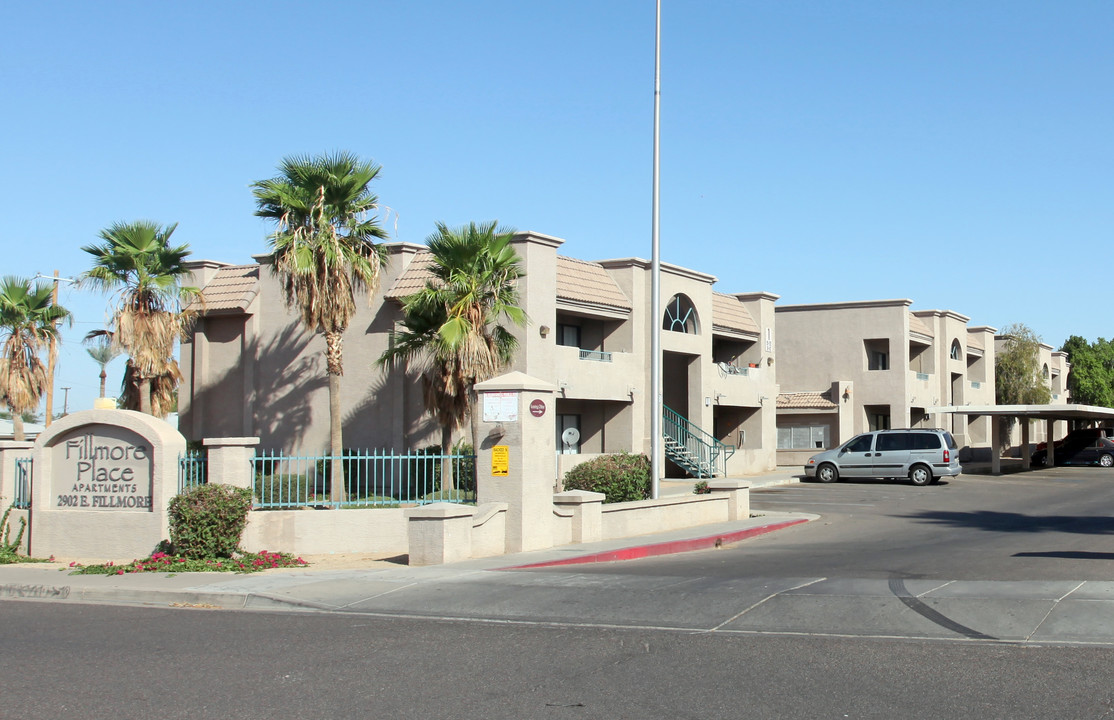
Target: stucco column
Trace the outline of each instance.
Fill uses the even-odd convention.
[[[572,513],[572,530],[571,535],[573,543],[582,543],[595,542],[602,539],[602,504],[606,494],[581,490],[572,490],[553,495],[553,503]]]
[[[1055,420],[1049,417],[1046,421],[1046,436],[1047,458],[1047,465],[1054,468],[1055,462],[1054,439],[1054,428]]]
[[[253,485],[253,473],[252,462],[255,452],[254,448],[260,443],[259,437],[234,437],[232,438],[205,438],[203,444],[207,450],[207,471],[208,482],[222,484],[251,489]]]
[[[33,442],[27,441],[0,441],[0,515],[13,502],[15,495],[15,487],[16,475],[15,460],[22,458],[31,458]]]
[[[996,476],[1001,474],[1001,418],[993,415],[991,423],[991,474]]]
[[[1030,435],[1030,420],[1027,418],[1021,418],[1021,453],[1022,465],[1024,469],[1029,469],[1031,462]]]
[[[726,480],[713,480],[707,484],[713,495],[726,495],[728,499],[728,520],[735,521],[749,519],[750,514],[749,486],[745,481],[724,479]]]
[[[477,450],[477,505],[498,501],[508,505],[506,528],[507,534],[506,551],[515,552],[547,548],[553,545],[553,492],[556,452],[554,386],[520,372],[512,373],[477,384],[480,446]]]
[[[408,565],[421,566],[449,563],[469,559],[472,554],[472,534],[473,518],[478,508],[453,503],[435,503],[406,511],[408,538]]]

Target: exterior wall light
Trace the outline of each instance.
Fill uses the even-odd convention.
[[[550,332],[550,327],[546,325],[542,325],[539,329],[540,336],[543,338],[546,338]]]

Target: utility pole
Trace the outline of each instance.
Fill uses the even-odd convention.
[[[64,399],[63,416],[66,416],[68,413],[68,392],[72,387],[61,387],[64,391]]]
[[[52,424],[54,372],[57,350],[56,332],[50,337],[47,376],[47,385],[45,407],[45,419],[44,424],[47,428]],[[55,269],[52,277],[53,283],[51,304],[57,306],[59,282],[63,281],[76,284],[76,279],[59,277],[59,271]],[[40,273],[36,275],[35,279],[48,278]],[[58,322],[54,322],[55,330]]]

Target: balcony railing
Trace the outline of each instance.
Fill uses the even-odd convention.
[[[582,360],[586,360],[600,362],[612,362],[612,352],[581,349],[579,351],[579,358]]]
[[[747,376],[749,373],[749,369],[745,367],[741,367],[727,362],[721,362],[717,364],[720,370],[726,375],[730,375]]]

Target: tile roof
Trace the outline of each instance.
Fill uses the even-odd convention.
[[[428,280],[432,279],[433,275],[428,269],[432,262],[432,255],[428,252],[420,252],[415,254],[407,267],[398,277],[392,285],[383,295],[387,299],[400,300],[411,295],[425,287]]]
[[[193,310],[199,310],[204,313],[238,311],[245,311],[259,291],[259,264],[229,266],[218,269],[214,276],[202,289],[204,300],[203,307],[195,302],[188,307]]]
[[[756,335],[761,334],[758,325],[740,300],[734,296],[718,293],[713,293],[713,316],[712,320],[713,330],[721,330]]]
[[[831,400],[831,394],[829,390],[824,392],[811,392],[781,393],[777,396],[776,407],[780,409],[808,409],[831,410],[837,408],[837,403]]]
[[[603,306],[628,311],[632,310],[632,304],[605,269],[598,264],[558,255],[556,269],[557,299]]]
[[[595,305],[629,312],[633,308],[631,303],[601,265],[562,256],[556,256],[556,299],[583,304]],[[388,299],[400,300],[422,289],[433,276],[429,269],[433,257],[426,251],[415,255],[412,261],[384,295]]]
[[[909,317],[909,326],[910,332],[917,333],[929,337],[934,337],[934,334],[931,328],[920,318],[910,312]]]

